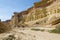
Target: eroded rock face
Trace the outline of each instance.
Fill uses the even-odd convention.
[[[5,20],[7,21],[2,21],[3,24],[9,27],[10,27],[10,21],[12,20]]]
[[[59,0],[43,0],[39,2],[34,3],[34,6],[25,11],[23,11],[19,13],[16,12],[16,13],[14,13],[14,16],[12,18],[10,24],[11,26],[19,26],[22,25],[22,24],[25,25],[25,23],[29,24],[30,22],[33,22],[33,24],[37,22],[35,22],[36,20],[41,20],[41,19],[44,19],[45,17],[49,16],[49,15],[56,14],[56,13],[60,13],[60,1]],[[43,22],[41,24],[44,24],[45,21]],[[53,24],[56,24],[56,23],[53,23]],[[43,21],[43,20],[42,21]],[[52,20],[51,20],[52,21]],[[29,22],[29,23],[28,22]],[[40,24],[39,25],[40,25]]]
[[[35,8],[41,7],[45,7],[50,5],[57,0],[41,0],[43,1],[34,3]]]
[[[35,9],[26,16],[25,22],[37,20],[46,16],[48,16],[46,14],[47,12],[45,8],[41,9],[42,8],[39,8]]]
[[[12,17],[10,24],[12,26],[18,26],[19,23],[24,23],[25,19],[24,21],[26,15],[29,13],[26,11],[24,11],[19,13],[15,12],[14,11],[14,15]]]
[[[3,23],[1,21],[0,24],[0,33],[2,33],[6,32],[10,30],[10,27],[9,27]]]

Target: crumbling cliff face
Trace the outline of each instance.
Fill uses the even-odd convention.
[[[57,0],[41,0],[41,2],[38,2],[34,3],[34,7],[37,8],[42,7],[40,8],[45,7],[46,7],[50,5],[56,1]]]
[[[10,27],[6,25],[2,22],[0,20],[0,33],[2,33],[10,31]]]
[[[23,12],[17,13],[16,11],[12,17],[10,24],[11,26],[20,26],[21,24],[25,25],[25,24],[28,25],[28,24],[30,25],[29,23],[32,23],[33,22],[33,24],[37,22],[36,20],[42,20],[43,19],[45,21],[45,18],[47,18],[48,15],[48,18],[51,18],[56,16],[49,17],[49,15],[56,14],[58,15],[58,13],[60,13],[60,1],[59,0],[43,0],[39,2],[34,3],[34,6],[28,9],[26,11],[22,11]],[[46,19],[46,21],[48,21],[45,25],[48,24],[49,21],[48,20],[50,19]],[[44,24],[44,22],[41,22],[41,24]],[[55,20],[53,21],[54,23],[53,24],[55,24]],[[52,22],[50,24],[52,24]],[[40,21],[37,21],[40,22]],[[57,24],[57,21],[56,21]],[[60,14],[59,14],[60,15]],[[57,20],[58,20],[58,19]],[[39,25],[40,25],[40,24]]]
[[[10,26],[18,26],[19,24],[20,22],[20,24],[24,23],[25,19],[24,21],[26,15],[28,14],[28,11],[23,11],[19,13],[15,12],[14,13],[14,14],[11,19],[10,24]]]

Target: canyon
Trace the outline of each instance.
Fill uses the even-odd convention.
[[[0,20],[0,28],[1,29],[0,32],[1,34],[0,34],[0,38],[1,40],[60,40],[60,34],[54,34],[54,33],[50,33],[48,32],[49,30],[55,29],[57,26],[60,26],[60,0],[41,0],[40,2],[35,2],[34,5],[26,10],[21,12],[14,12],[14,14],[10,20],[2,21]],[[38,31],[32,31],[38,29],[39,29]],[[34,29],[32,30],[32,29]],[[39,31],[39,30],[41,30]],[[44,32],[43,32],[44,31]]]

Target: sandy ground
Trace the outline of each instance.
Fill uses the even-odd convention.
[[[14,35],[15,38],[12,38],[12,40],[60,40],[60,34],[51,33],[44,31],[45,32],[39,31],[35,31],[26,29],[22,30],[18,29],[14,29],[14,30],[9,33],[10,32],[6,33],[0,34],[0,40],[7,40],[8,39],[9,40],[9,35]]]

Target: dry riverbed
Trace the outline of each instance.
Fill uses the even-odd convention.
[[[46,31],[36,31],[32,30],[28,29],[30,30],[26,29],[22,30],[23,29],[14,29],[13,31],[6,33],[0,34],[0,40],[60,40],[60,34],[50,33]]]

